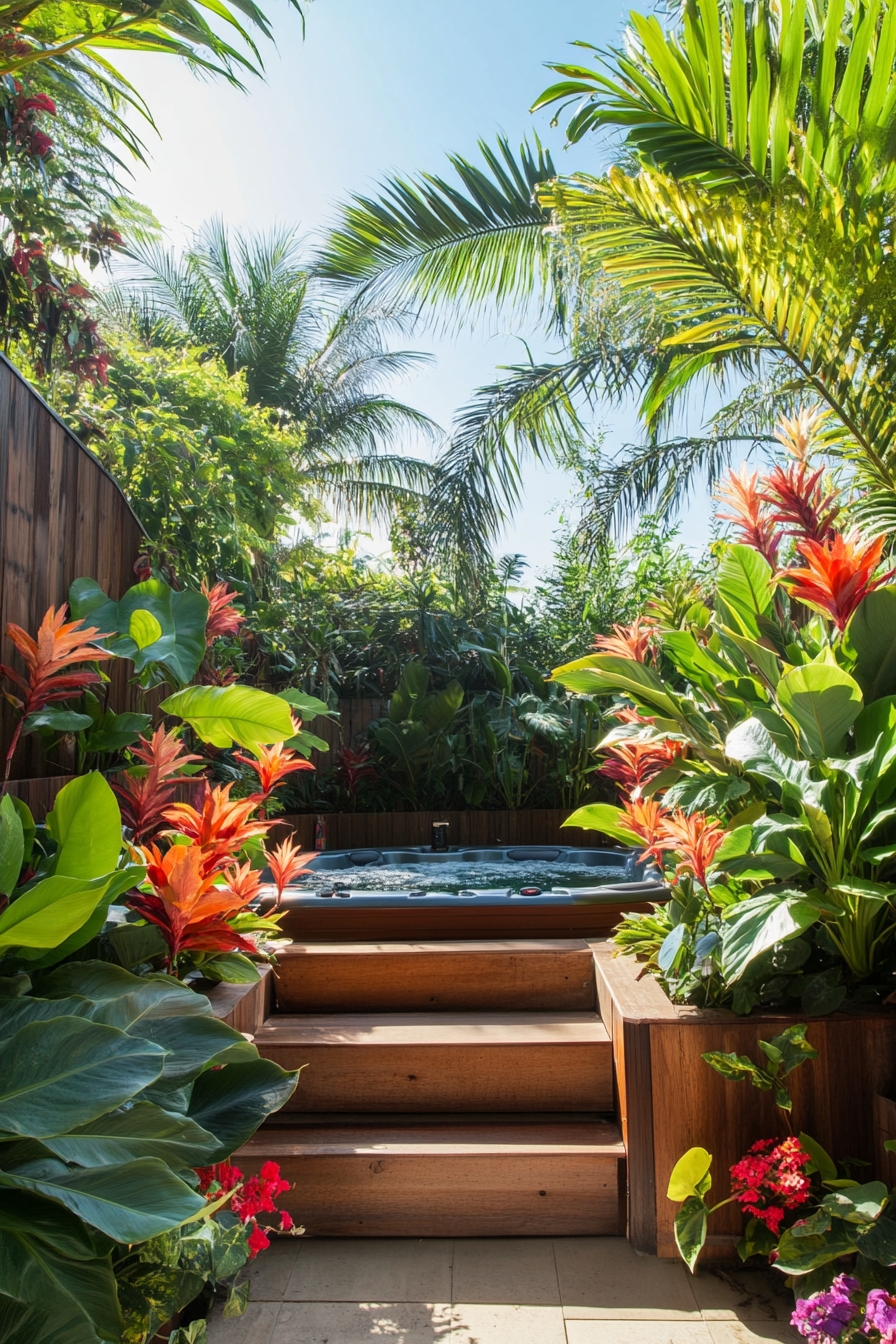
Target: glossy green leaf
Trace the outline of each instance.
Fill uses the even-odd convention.
[[[25,1303],[40,1306],[48,1301],[62,1307],[74,1317],[83,1317],[104,1338],[119,1339],[122,1328],[115,1278],[109,1256],[86,1260],[67,1257],[22,1227],[14,1231],[0,1226],[0,1263],[3,1267],[3,1291]]]
[[[758,642],[762,635],[757,619],[770,611],[774,597],[775,585],[771,566],[754,548],[744,545],[733,545],[725,552],[719,567],[716,584],[717,594],[728,614],[733,617],[739,632]]]
[[[0,948],[57,949],[67,939],[81,929],[104,898],[112,879],[111,875],[90,881],[73,877],[52,876],[43,880],[15,900],[0,913]]]
[[[693,1274],[699,1255],[705,1243],[707,1230],[707,1211],[703,1200],[698,1197],[689,1197],[678,1211],[675,1218],[674,1229],[676,1244],[682,1257]]]
[[[176,1176],[164,1162],[156,1158],[142,1158],[131,1162],[96,1168],[71,1170],[60,1161],[52,1171],[43,1163],[37,1172],[0,1172],[0,1186],[30,1190],[53,1198],[114,1240],[126,1243],[143,1241],[173,1228],[205,1209],[206,1200]]]
[[[206,1070],[194,1083],[187,1113],[196,1123],[216,1136],[220,1145],[213,1161],[224,1160],[249,1139],[265,1118],[282,1107],[295,1090],[299,1075],[295,1072],[287,1072],[269,1060],[259,1058],[251,1062],[229,1064],[218,1070]]]
[[[839,667],[826,663],[811,663],[790,670],[781,677],[776,694],[780,706],[798,728],[805,749],[810,756],[822,758],[838,755],[846,734],[855,722],[863,707],[862,693],[857,682]]]
[[[15,890],[23,865],[25,841],[22,821],[11,797],[7,793],[0,803],[0,894],[9,895]]]
[[[831,1191],[823,1198],[822,1204],[831,1214],[848,1222],[867,1226],[878,1218],[888,1197],[888,1188],[883,1182],[874,1181],[851,1188]]]
[[[785,1230],[778,1244],[778,1254],[774,1267],[783,1274],[802,1275],[854,1252],[856,1248],[855,1240],[843,1222],[837,1222],[825,1235],[807,1236],[794,1236],[793,1230]]]
[[[783,890],[762,892],[730,908],[723,917],[722,943],[723,949],[722,958],[724,974],[730,983],[737,980],[760,954],[776,944],[797,936],[813,925],[819,917],[818,907],[803,892]]]
[[[130,613],[127,633],[137,646],[138,650],[142,651],[162,638],[163,632],[161,624],[152,612],[142,607],[139,607]]]
[[[883,1265],[890,1266],[896,1265],[896,1223],[890,1217],[880,1217],[870,1226],[859,1232],[856,1241],[860,1254]]]
[[[218,747],[229,747],[235,744],[251,750],[260,744],[267,745],[284,741],[293,735],[294,729],[289,707],[284,700],[257,689],[240,685],[224,687],[204,686],[189,687],[167,698],[160,706],[164,712],[185,719],[202,739]]]
[[[823,1182],[836,1179],[838,1174],[836,1164],[820,1144],[813,1138],[804,1132],[800,1132],[799,1139],[803,1150],[809,1153],[814,1167]]]
[[[320,716],[338,718],[338,714],[330,710],[328,704],[317,697],[305,694],[294,689],[290,688],[278,693],[278,697],[286,701],[297,713],[303,723]]]
[[[111,872],[117,865],[122,845],[120,809],[115,795],[104,777],[96,771],[74,779],[63,787],[57,795],[53,809],[47,816],[47,826],[58,846],[55,871],[59,876],[91,879]]]
[[[166,1052],[153,1042],[133,1037],[113,1027],[77,1017],[58,1017],[28,1024],[0,1043],[0,1128],[25,1137],[43,1138],[65,1133],[126,1102],[161,1076]]]
[[[876,700],[896,694],[896,585],[886,585],[866,595],[853,614],[847,627],[846,638],[856,656],[854,674],[869,704]]]
[[[24,723],[23,729],[27,734],[43,730],[58,734],[76,733],[90,727],[92,722],[89,716],[73,710],[56,708],[51,707],[28,715]]]
[[[562,823],[562,827],[578,827],[603,833],[632,846],[639,845],[643,843],[630,827],[629,818],[623,809],[609,804],[588,804],[575,811]]]
[[[44,1146],[64,1161],[86,1167],[120,1164],[141,1157],[158,1157],[174,1169],[206,1165],[219,1145],[217,1139],[186,1116],[169,1113],[150,1101],[138,1101],[127,1109],[106,1112],[85,1125],[74,1128],[67,1134],[43,1138]]]

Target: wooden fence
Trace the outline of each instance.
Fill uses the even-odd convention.
[[[0,660],[21,670],[21,659],[5,632],[11,620],[33,635],[48,607],[65,602],[71,581],[81,576],[92,576],[109,595],[118,598],[135,581],[133,567],[142,547],[143,529],[115,481],[4,357],[0,356]],[[43,762],[36,737],[25,737],[13,765],[14,779],[59,775],[59,763]],[[136,690],[128,685],[128,665],[122,661],[112,664],[111,704],[119,711],[139,709]],[[5,703],[0,709],[0,751],[4,755],[12,730],[12,713]]]
[[[510,845],[562,845],[588,848],[601,843],[601,838],[594,832],[574,828],[562,829],[562,823],[573,809],[521,809],[517,811],[428,811],[377,813],[341,813],[321,814],[326,833],[326,848],[334,850],[430,845],[434,821],[448,821],[448,844],[473,847],[500,844]],[[291,830],[305,850],[315,848],[315,817],[306,813],[280,817],[280,828]]]

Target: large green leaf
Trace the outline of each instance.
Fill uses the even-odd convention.
[[[303,723],[321,716],[333,718],[339,718],[338,713],[330,710],[327,703],[315,696],[307,695],[292,688],[278,693],[278,697],[286,701],[298,714]]]
[[[728,982],[736,981],[760,954],[776,944],[797,936],[815,923],[819,916],[819,908],[802,892],[787,890],[761,892],[745,901],[730,907],[725,911],[722,934],[722,960],[724,973]]]
[[[208,601],[202,594],[191,590],[175,591],[160,579],[151,578],[130,588],[118,602],[108,598],[93,579],[78,579],[70,586],[69,601],[75,617],[88,617],[105,632],[114,633],[115,637],[104,642],[116,655],[130,659],[139,673],[156,664],[164,666],[177,684],[186,685],[195,676],[206,650],[205,634],[208,612]]]
[[[726,755],[731,759],[741,763],[746,770],[758,774],[774,783],[784,792],[790,790],[801,799],[812,794],[812,783],[808,764],[786,755],[775,742],[768,728],[755,717],[738,724],[728,735],[725,744]]]
[[[652,669],[635,660],[608,653],[590,655],[553,670],[551,679],[573,691],[590,695],[623,694],[635,701],[672,718],[680,717],[683,712],[681,704]]]
[[[795,1234],[794,1229],[785,1230],[778,1244],[778,1251],[775,1266],[781,1273],[801,1276],[856,1250],[855,1240],[842,1222],[836,1222],[828,1233],[802,1237]]]
[[[122,845],[122,826],[120,810],[114,792],[101,774],[92,772],[76,778],[62,788],[57,795],[53,810],[47,815],[47,826],[58,846],[55,868],[56,875],[92,879],[111,872],[117,865]]]
[[[53,876],[46,878],[10,904],[0,915],[0,947],[49,949],[56,948],[83,926],[104,899],[114,874],[89,881],[73,877]]]
[[[259,1058],[251,1062],[229,1064],[220,1069],[204,1071],[194,1083],[188,1113],[195,1122],[216,1136],[220,1146],[213,1160],[220,1161],[232,1155],[235,1150],[248,1140],[266,1117],[282,1108],[295,1089],[298,1078],[298,1072],[286,1072],[272,1061]]]
[[[21,819],[11,797],[7,793],[0,803],[0,894],[8,896],[13,892],[18,882],[22,867],[24,855],[24,833]]]
[[[248,749],[284,741],[293,736],[294,728],[289,706],[284,700],[257,689],[240,685],[224,687],[204,686],[189,687],[167,698],[160,706],[164,712],[185,719],[202,739],[215,746],[225,748],[236,744]]]
[[[441,692],[423,697],[414,707],[414,717],[423,721],[431,733],[438,733],[448,728],[454,719],[464,700],[464,690],[458,681],[452,680]]]
[[[62,1134],[123,1104],[161,1075],[166,1052],[153,1042],[132,1037],[112,1027],[77,1017],[59,1017],[31,1023],[0,1043],[0,1127],[14,1134],[39,1138]]]
[[[758,642],[762,636],[758,618],[770,612],[774,598],[775,586],[771,565],[754,548],[744,545],[734,545],[727,550],[720,564],[716,582],[716,593],[725,614],[731,617],[738,632]]]
[[[896,694],[896,585],[886,585],[866,595],[853,614],[847,626],[846,639],[856,655],[854,673],[868,703],[886,696]]]
[[[256,1057],[256,1050],[241,1033],[212,1017],[181,1017],[177,1016],[155,1017],[145,1016],[131,1026],[130,1033],[155,1042],[168,1052],[160,1081],[164,1085],[183,1082],[199,1073],[208,1064],[219,1059],[226,1052],[235,1052],[248,1058]]]
[[[181,1180],[159,1158],[141,1158],[131,1162],[89,1169],[71,1170],[62,1163],[43,1163],[15,1171],[0,1172],[0,1185],[33,1191],[56,1200],[114,1240],[126,1243],[140,1242],[165,1232],[200,1213],[206,1206],[205,1199]]]
[[[703,1199],[699,1197],[689,1197],[682,1205],[675,1216],[674,1229],[676,1244],[683,1259],[693,1274],[699,1256],[705,1242],[707,1230],[707,1210]]]
[[[4,1291],[21,1301],[39,1306],[49,1301],[63,1305],[74,1317],[83,1316],[104,1339],[119,1339],[123,1324],[119,1308],[115,1278],[109,1256],[88,1260],[67,1258],[52,1246],[34,1236],[24,1226],[14,1230],[0,1226],[0,1258]]]
[[[846,734],[855,722],[863,707],[862,693],[856,681],[839,667],[826,663],[810,663],[790,670],[781,677],[776,692],[778,701],[783,711],[798,728],[807,754],[819,758],[831,757],[839,753]]]
[[[667,1199],[677,1202],[696,1196],[703,1197],[711,1187],[710,1171],[713,1157],[707,1150],[701,1147],[695,1147],[688,1150],[676,1163],[671,1173],[667,1190]]]
[[[575,811],[562,823],[562,827],[578,827],[608,835],[628,845],[635,846],[643,843],[631,828],[628,816],[623,809],[609,804],[588,804]]]
[[[106,962],[92,961],[66,964],[40,980],[40,991],[44,999],[55,1000],[79,997],[91,1002],[91,1016],[96,1020],[125,1030],[142,1017],[159,1018],[193,1016],[211,1017],[212,1011],[208,998],[187,985],[165,975],[138,976],[125,969]]]
[[[89,1123],[60,1136],[44,1138],[44,1146],[63,1161],[85,1167],[120,1164],[140,1157],[158,1157],[175,1169],[208,1165],[219,1146],[216,1138],[186,1116],[170,1113],[151,1102],[140,1100],[128,1108],[105,1113]]]
[[[26,1303],[11,1298],[0,1291],[0,1338],[4,1344],[109,1344],[100,1338],[82,1313],[72,1314],[66,1303],[50,1299],[41,1305]]]

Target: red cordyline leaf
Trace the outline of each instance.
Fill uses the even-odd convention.
[[[645,663],[655,632],[655,625],[640,615],[633,623],[627,626],[617,624],[612,627],[613,634],[596,636],[594,646],[597,650]]]
[[[830,542],[823,543],[804,538],[796,546],[807,563],[805,568],[790,568],[779,573],[778,578],[796,600],[829,617],[840,631],[844,630],[850,617],[866,595],[891,579],[896,571],[891,570],[875,579],[874,574],[880,563],[887,538],[884,534],[864,542],[857,531],[845,535],[837,533]]]
[[[714,858],[725,837],[725,832],[720,823],[699,812],[687,815],[681,809],[663,819],[657,838],[648,851],[661,862],[664,854],[671,853],[677,858],[676,878],[689,871],[705,889],[708,875]]]
[[[215,877],[206,873],[206,857],[199,845],[171,845],[163,855],[155,844],[145,847],[142,852],[152,893],[138,892],[129,897],[128,904],[159,928],[168,946],[171,964],[182,951],[225,951],[240,950],[253,954],[256,950],[255,945],[235,932],[226,922],[253,898],[257,890],[257,881],[251,890],[244,871],[237,867],[230,883],[215,886]]]
[[[835,491],[825,492],[824,482],[826,468],[822,466],[812,470],[807,461],[800,461],[785,467],[777,465],[764,477],[761,498],[771,506],[770,519],[782,527],[785,532],[799,538],[807,538],[820,542],[832,539],[834,532],[834,523],[840,512]]]
[[[624,741],[614,744],[608,748],[610,755],[599,768],[599,773],[617,782],[632,799],[640,797],[643,788],[684,754],[685,744],[670,738],[650,742]]]
[[[736,541],[757,550],[772,566],[776,565],[781,536],[777,531],[768,510],[765,497],[757,489],[758,473],[749,474],[744,463],[739,473],[730,470],[727,481],[718,489],[717,497],[730,508],[731,512],[718,514],[719,519],[734,524]]]
[[[218,582],[211,587],[203,580],[200,589],[209,602],[209,611],[206,627],[206,645],[211,645],[215,639],[221,636],[238,634],[241,626],[246,620],[246,616],[232,605],[240,594],[229,589],[226,583]]]
[[[125,771],[112,781],[112,787],[118,797],[124,824],[132,830],[135,843],[142,843],[156,833],[165,819],[165,809],[172,803],[178,783],[186,779],[180,772],[185,765],[200,761],[202,757],[186,752],[179,738],[161,726],[154,731],[151,740],[141,737],[139,746],[132,749],[132,755],[150,768],[140,775]]]
[[[354,795],[360,782],[366,779],[375,779],[378,775],[378,770],[370,755],[369,748],[365,745],[358,750],[344,749],[337,764],[336,771],[337,777],[350,795]]]

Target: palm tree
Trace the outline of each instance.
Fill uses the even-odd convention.
[[[567,135],[573,143],[595,130],[625,133],[617,162],[604,176],[542,177],[525,212],[517,183],[527,159],[493,177],[487,211],[476,170],[456,159],[462,190],[433,177],[391,182],[378,200],[354,199],[325,250],[320,269],[329,278],[428,304],[481,306],[488,292],[507,306],[536,301],[567,336],[571,358],[549,366],[520,368],[479,395],[454,434],[486,471],[497,468],[512,480],[522,452],[563,454],[563,436],[582,432],[576,401],[638,393],[647,441],[608,466],[593,501],[592,533],[617,513],[651,502],[670,508],[700,469],[715,474],[737,441],[770,440],[774,418],[802,399],[831,409],[829,447],[848,456],[871,489],[862,506],[879,520],[896,518],[894,264],[888,242],[893,184],[895,6],[882,0],[859,12],[838,2],[782,5],[778,20],[757,0],[690,0],[681,31],[664,32],[656,18],[633,17],[624,52],[609,53],[600,72],[573,66],[553,67],[562,78],[535,105],[575,102]],[[671,434],[688,394],[710,379],[728,394],[724,406],[695,437]],[[520,213],[516,231],[508,230],[501,215],[513,203]]]
[[[414,370],[430,358],[422,353],[388,348],[387,340],[407,326],[402,314],[367,297],[336,304],[309,274],[295,230],[282,229],[266,234],[230,231],[217,219],[206,224],[183,256],[151,245],[132,253],[140,269],[135,282],[108,290],[101,301],[107,321],[135,331],[150,344],[189,341],[220,357],[230,373],[243,373],[250,404],[269,407],[283,425],[295,424],[301,431],[302,446],[295,484],[328,492],[352,517],[388,519],[395,505],[429,488],[432,464],[405,452],[409,439],[433,440],[440,431],[428,417],[392,397],[383,389],[395,378]]]

